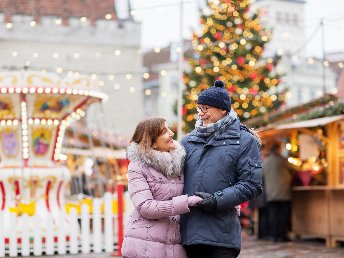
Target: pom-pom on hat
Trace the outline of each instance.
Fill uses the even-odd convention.
[[[215,85],[210,88],[205,90],[199,95],[197,102],[197,104],[206,105],[218,108],[225,110],[230,111],[231,107],[231,103],[229,94],[227,90],[223,87],[225,86],[223,82],[219,80],[216,80],[214,84]]]

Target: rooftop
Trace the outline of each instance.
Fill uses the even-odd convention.
[[[90,20],[91,24],[94,24],[95,20],[108,19],[116,20],[117,18],[115,7],[114,0],[19,0],[0,0],[0,13],[5,14],[5,22],[10,22],[13,15],[24,15],[33,16],[34,21],[39,22],[41,17],[46,16],[50,16],[61,17],[63,26],[68,24],[68,18],[75,17],[79,18],[84,17]],[[105,18],[106,14],[108,18]]]

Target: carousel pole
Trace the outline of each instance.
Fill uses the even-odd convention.
[[[118,248],[117,255],[121,256],[122,255],[121,250],[124,237],[123,231],[124,233],[123,222],[123,213],[124,213],[123,209],[123,205],[124,199],[123,201],[124,190],[124,186],[122,182],[118,182],[116,188],[117,191],[118,209]]]
[[[87,135],[89,147],[91,154],[91,156],[94,161],[94,167],[96,168],[96,172],[99,173],[100,173],[100,170],[97,162],[97,158],[94,152],[94,146],[93,137],[92,137],[90,129],[87,127],[86,126],[87,130]],[[95,190],[94,188],[92,189],[93,193],[93,197],[99,197],[101,196],[97,196],[96,188]],[[86,123],[87,124],[88,124],[88,120],[89,116],[87,117],[85,117]],[[93,170],[92,174],[94,172]],[[98,180],[97,181],[98,183]]]

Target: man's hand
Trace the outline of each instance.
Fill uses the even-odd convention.
[[[203,200],[201,197],[197,196],[189,196],[187,200],[188,200],[188,206],[191,207],[198,205],[196,204]]]
[[[195,195],[201,197],[203,200],[199,202],[198,202],[196,206],[201,209],[209,213],[213,213],[216,211],[217,203],[216,198],[211,194],[203,192],[196,192]]]

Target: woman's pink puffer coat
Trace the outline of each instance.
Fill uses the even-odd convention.
[[[185,156],[185,152],[182,146],[176,142],[176,149],[169,152],[161,152],[154,150],[150,153],[146,153],[142,154],[138,152],[138,145],[135,143],[131,143],[126,151],[130,162],[128,169],[128,183],[129,193],[135,209],[131,215],[125,229],[125,236],[122,247],[122,254],[124,258],[186,258],[185,252],[180,243],[179,215],[184,213],[189,212],[187,195],[182,195],[183,185],[183,178],[182,169]]]

